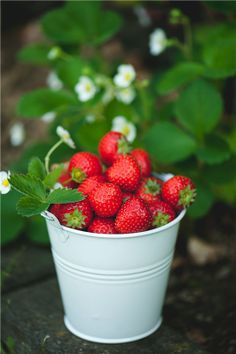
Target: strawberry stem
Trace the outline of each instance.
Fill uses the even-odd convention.
[[[192,187],[188,186],[182,190],[179,194],[179,200],[178,204],[179,206],[183,206],[185,208],[189,207],[194,201],[196,197],[196,189],[192,189],[190,188]]]
[[[85,217],[82,212],[77,209],[79,208],[77,208],[71,213],[69,213],[65,214],[64,219],[65,222],[68,227],[75,228],[82,228],[85,224]]]
[[[72,175],[72,180],[78,183],[79,183],[83,182],[86,177],[87,177],[85,172],[79,168],[75,168],[72,170],[71,177]]]
[[[45,157],[45,168],[48,175],[49,172],[49,168],[50,158],[53,152],[64,142],[62,138],[61,140],[59,140],[56,144],[55,143],[52,147],[48,152],[46,156]]]
[[[165,225],[169,222],[170,218],[168,214],[160,212],[158,212],[154,217],[153,223],[151,224],[156,227],[160,227]]]

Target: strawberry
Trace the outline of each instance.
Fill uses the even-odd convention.
[[[149,155],[148,152],[143,149],[139,148],[137,148],[131,151],[131,155],[136,159],[141,169],[141,173],[143,177],[147,177],[150,176],[151,172],[151,160]]]
[[[82,230],[87,228],[89,225],[92,219],[93,214],[92,211],[91,207],[88,200],[84,198],[84,200],[77,202],[72,203],[60,204],[58,209],[56,209],[56,215],[60,223],[68,227],[69,227]]]
[[[136,161],[131,155],[127,155],[121,154],[122,155],[118,156],[116,160],[111,167],[107,168],[106,175],[109,181],[118,185],[119,185],[122,190],[126,191],[131,192],[136,190],[139,184],[141,178],[141,174],[140,169]]]
[[[102,174],[102,167],[100,162],[97,156],[96,155],[89,152],[79,152],[75,154],[74,154],[70,160],[69,162],[68,171],[69,171],[71,175],[73,180],[79,183],[80,183],[87,177],[89,177]]]
[[[130,149],[127,141],[125,137],[122,133],[113,131],[110,131],[101,139],[99,143],[98,148],[99,153],[102,160],[107,166],[111,166],[112,164],[118,156],[118,155],[122,153],[124,154],[128,153]]]
[[[136,195],[143,199],[146,203],[150,204],[160,199],[161,190],[162,182],[163,181],[155,177],[147,177],[143,179],[139,187],[136,192]]]
[[[150,205],[149,204],[149,209],[151,212],[153,220],[152,221],[152,226],[157,227],[163,226],[173,220],[174,220],[175,216],[176,216],[175,211],[171,206],[171,205],[161,200],[158,200],[156,201]]]
[[[71,176],[69,172],[67,170],[63,170],[61,174],[59,178],[58,177],[58,182],[62,184],[64,187],[73,188],[71,189],[77,188],[77,184],[78,185],[75,181],[73,181]]]
[[[117,214],[115,221],[115,227],[118,233],[131,233],[145,231],[149,229],[151,225],[152,217],[151,219],[151,214],[145,202],[141,198],[134,196],[127,200],[121,207]]]
[[[107,218],[95,217],[88,229],[88,231],[93,233],[112,234],[116,234],[116,232],[114,224],[114,220],[110,218]]]
[[[196,190],[195,186],[190,178],[183,176],[173,176],[173,177],[163,183],[162,188],[162,198],[173,206],[177,211],[181,210],[190,206],[195,199],[196,195]]]
[[[120,189],[117,185],[107,182],[98,185],[89,196],[89,199],[92,207],[95,212],[98,216],[105,217],[110,217],[115,215],[120,207],[122,203],[122,193]]]
[[[127,200],[133,196],[134,196],[134,194],[130,192],[124,192],[122,193],[123,195],[123,202],[127,201]]]
[[[78,190],[79,191],[83,193],[85,195],[89,195],[93,190],[96,187],[101,183],[105,182],[105,177],[102,175],[96,175],[87,178],[79,185]]]

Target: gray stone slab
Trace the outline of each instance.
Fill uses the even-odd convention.
[[[16,289],[25,285],[39,281],[54,275],[55,271],[51,254],[49,247],[42,247],[28,243],[18,243],[10,247],[3,249],[1,256],[1,266],[2,280],[1,285],[3,293]]]
[[[156,354],[206,354],[206,351],[200,349],[164,324],[160,329],[150,336],[144,339],[132,343],[107,345],[94,343],[83,340],[71,334],[65,327],[63,321],[63,309],[56,279],[52,279],[44,282],[15,291],[5,295],[4,294],[2,306],[2,340],[4,344],[11,342],[11,350],[17,354],[45,354],[49,353],[58,354],[125,354],[129,353]]]

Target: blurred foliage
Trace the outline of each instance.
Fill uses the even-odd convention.
[[[48,66],[59,79],[62,84],[60,88],[40,88],[22,96],[17,107],[18,116],[30,119],[37,119],[49,112],[54,112],[56,117],[48,126],[48,141],[31,146],[9,169],[24,171],[30,156],[44,157],[48,149],[55,141],[55,127],[60,124],[69,130],[79,149],[95,151],[100,137],[111,128],[113,118],[119,115],[124,116],[137,127],[138,134],[133,146],[142,145],[151,153],[155,165],[161,171],[168,171],[189,176],[196,182],[198,193],[196,202],[189,210],[189,216],[196,218],[204,216],[209,210],[215,201],[221,199],[228,203],[234,203],[236,199],[235,181],[236,177],[236,140],[234,123],[235,107],[228,113],[225,107],[227,84],[236,73],[236,50],[235,3],[220,1],[202,1],[208,10],[220,14],[215,21],[192,25],[190,19],[178,9],[172,9],[166,27],[170,25],[180,28],[184,35],[184,41],[174,38],[168,39],[168,46],[172,46],[172,64],[152,70],[149,80],[136,79],[131,86],[135,91],[135,99],[127,104],[118,100],[112,79],[117,69],[115,62],[122,64],[123,59],[118,57],[110,62],[104,60],[102,47],[120,31],[127,31],[127,25],[119,13],[105,10],[103,2],[68,1],[63,7],[49,12],[41,20],[42,29],[47,39],[44,43],[36,43],[20,50],[18,57],[22,62]],[[14,192],[3,198],[2,208],[4,225],[3,244],[13,239],[26,227],[30,238],[37,242],[47,243],[44,221],[38,217],[26,222],[15,214],[16,196]],[[88,76],[98,88],[95,96],[86,102],[81,102],[75,91],[75,86],[81,76]],[[71,153],[65,145],[54,156],[55,162],[66,161]],[[130,7],[136,6],[136,2],[131,2]],[[163,2],[156,2],[156,8]]]

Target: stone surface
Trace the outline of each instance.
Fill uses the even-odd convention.
[[[63,310],[56,278],[6,294],[3,298],[2,311],[2,321],[3,327],[2,340],[5,345],[10,342],[12,351],[17,354],[45,354],[49,353],[58,354],[125,354],[129,353],[157,354],[204,354],[206,352],[198,348],[193,344],[163,324],[160,329],[150,336],[142,340],[130,343],[112,345],[92,343],[81,339],[71,334],[65,327],[63,321]]]
[[[53,262],[51,254],[49,247],[41,247],[27,243],[17,243],[2,251],[1,260],[2,282],[1,284],[3,293],[11,291],[27,284],[34,283],[51,276],[55,274]]]

